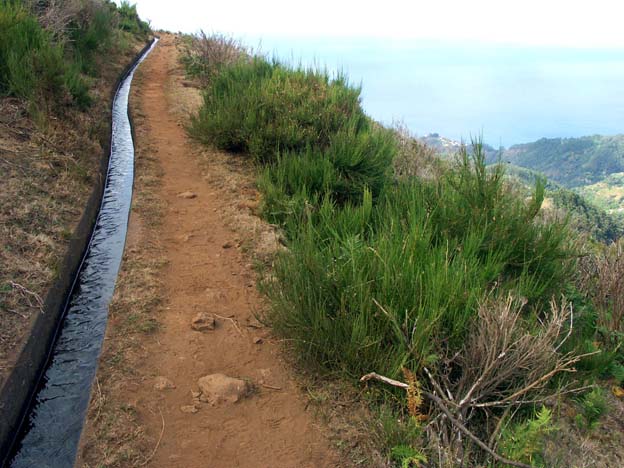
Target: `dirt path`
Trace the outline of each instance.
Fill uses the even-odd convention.
[[[218,182],[220,174],[201,173],[207,167],[200,167],[197,146],[189,140],[174,108],[183,89],[173,37],[166,35],[143,64],[137,92],[142,115],[137,132],[138,138],[146,140],[162,172],[160,185],[155,194],[164,208],[162,223],[155,227],[133,214],[124,265],[131,267],[133,254],[153,228],[167,263],[160,272],[162,304],[158,330],[140,343],[141,360],[132,371],[134,383],[120,383],[113,379],[115,388],[107,388],[106,399],[131,407],[141,430],[153,444],[144,454],[147,467],[319,467],[340,466],[337,458],[306,406],[305,399],[280,357],[279,346],[253,316],[262,306],[250,261],[243,253],[240,239],[228,224],[226,213],[237,194]],[[182,412],[181,408],[193,406],[198,378],[215,373],[245,379],[253,384],[253,394],[236,403],[213,405],[195,402],[197,413]],[[191,329],[191,321],[199,311],[216,315],[216,329],[199,333]],[[99,410],[92,411],[83,446],[97,443],[93,420],[103,419]],[[154,386],[156,376],[168,378],[176,387],[158,391]],[[99,374],[111,372],[111,356],[105,351]],[[114,316],[109,325],[107,340],[114,339],[117,320]],[[179,196],[184,192],[193,192],[193,199]],[[99,457],[106,456],[106,449],[101,449]]]

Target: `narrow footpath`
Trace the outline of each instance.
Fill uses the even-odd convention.
[[[150,203],[160,209],[161,222],[152,223],[145,211],[133,207],[123,268],[117,295],[142,293],[131,285],[132,269],[146,260],[145,255],[152,243],[163,256],[157,275],[160,299],[148,308],[158,311],[142,330],[123,328],[121,314],[114,306],[84,436],[78,466],[133,466],[197,468],[262,467],[325,467],[342,466],[320,423],[316,421],[281,354],[281,345],[254,316],[265,306],[255,286],[255,274],[242,237],[233,231],[228,213],[239,195],[239,208],[248,210],[243,194],[234,193],[230,185],[218,183],[222,175],[209,172],[214,165],[202,165],[198,152],[209,152],[188,138],[181,121],[181,98],[187,86],[181,71],[174,36],[165,35],[141,67],[133,95],[135,114],[138,157],[152,157],[160,183],[142,184],[142,165],[138,162],[134,200],[146,199],[141,190],[149,191]],[[122,426],[109,443],[103,434],[107,418],[119,424],[120,416],[108,416],[111,407],[122,408],[135,425],[126,435]],[[200,378],[216,373],[242,380],[238,388],[217,389],[214,395],[198,384]],[[126,463],[114,450],[134,439],[143,450],[128,456]],[[150,304],[150,298],[133,297],[129,303]],[[113,342],[117,338],[129,340],[121,349]],[[203,314],[196,328],[192,328],[193,319]],[[215,160],[226,157],[215,152]],[[120,370],[124,363],[132,369]]]

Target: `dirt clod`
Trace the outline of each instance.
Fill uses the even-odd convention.
[[[157,376],[155,379],[154,385],[154,389],[158,390],[175,389],[176,387],[174,383],[169,379],[163,376]]]
[[[185,405],[180,407],[181,412],[190,414],[194,414],[198,412],[199,411],[197,407],[194,405]]]
[[[229,377],[223,374],[213,374],[202,377],[198,381],[198,385],[201,391],[201,395],[200,400],[214,405],[218,405],[222,403],[232,404],[237,402],[249,395],[251,387],[245,380]]]
[[[206,312],[199,312],[193,319],[191,323],[191,328],[194,330],[203,332],[204,331],[210,331],[215,329],[216,321],[214,316]]]

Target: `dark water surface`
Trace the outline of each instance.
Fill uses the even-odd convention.
[[[121,83],[113,100],[111,152],[107,179],[100,210],[90,243],[71,295],[64,320],[39,389],[36,395],[14,458],[10,464],[11,468],[69,468],[73,466],[89,401],[91,385],[94,377],[106,327],[109,303],[112,297],[124,247],[131,201],[134,171],[134,151],[131,127],[128,115],[128,98],[134,71],[155,45],[156,40]]]

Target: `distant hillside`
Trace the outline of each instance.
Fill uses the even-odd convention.
[[[613,173],[600,182],[582,187],[578,187],[577,191],[590,201],[603,208],[609,213],[624,219],[624,173]]]
[[[459,150],[463,144],[470,145],[471,142],[461,142],[442,136],[437,133],[431,133],[419,138],[419,140],[435,150],[442,157],[446,158],[454,156]],[[489,163],[497,161],[500,151],[489,145],[484,143],[483,145],[483,149],[485,153],[487,162]]]
[[[513,146],[503,152],[502,160],[511,164],[524,167],[538,171],[544,174],[549,178],[569,188],[574,188],[599,182],[612,173],[624,172],[624,134],[614,136],[591,136],[576,138],[543,138],[535,142]]]
[[[598,241],[609,243],[614,241],[624,235],[624,222],[616,213],[606,209],[600,196],[590,197],[585,195],[585,192],[581,195],[557,183],[547,179],[546,186],[546,204],[566,211],[570,216],[570,221],[575,228],[589,234]],[[525,168],[507,164],[505,166],[506,175],[519,183],[520,187],[527,186],[527,196],[530,192],[529,187],[533,186],[537,178],[544,178],[544,174]]]
[[[503,163],[505,166],[505,172],[508,177],[514,178],[529,186],[534,186],[536,179],[541,178],[546,179],[546,189],[549,191],[559,190],[564,188],[562,185],[546,177],[546,175],[534,170],[523,167],[512,165],[514,164]]]

